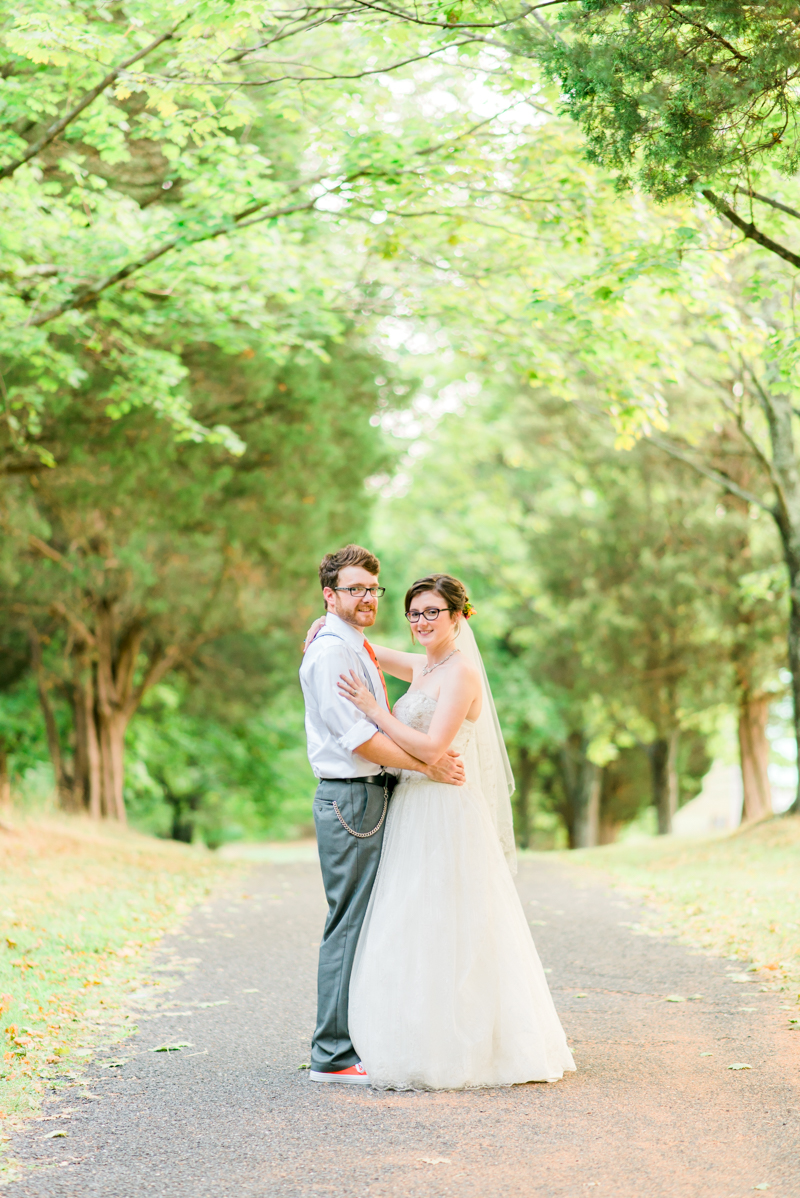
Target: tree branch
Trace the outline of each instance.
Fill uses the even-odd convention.
[[[343,19],[346,14],[336,10],[333,14],[326,14],[313,20],[299,19],[290,24],[289,28],[285,27],[273,36],[253,47],[245,47],[223,60],[226,65],[236,63],[251,55],[276,43],[310,31],[317,27]],[[358,11],[354,5],[349,11],[353,12]]]
[[[198,637],[193,640],[189,646],[182,648],[176,645],[172,645],[159,657],[155,659],[151,658],[144,676],[139,684],[132,692],[125,704],[124,711],[126,716],[129,720],[138,708],[146,692],[171,670],[175,667],[182,658],[190,656],[206,637]]]
[[[529,15],[536,15],[536,9],[562,3],[573,2],[573,0],[548,0],[544,3],[533,6],[526,5],[518,15],[499,22],[445,22],[429,20],[392,6],[372,3],[367,0],[358,0],[359,7],[372,10],[398,18],[409,23],[447,30],[482,28],[492,29],[503,28],[523,20]]]
[[[35,549],[44,556],[58,564],[70,573],[74,572],[74,566],[66,560],[63,555],[39,538],[33,535],[29,535],[28,540],[30,546]]]
[[[716,484],[749,504],[754,504],[775,518],[776,514],[776,509],[766,503],[754,494],[739,486],[725,475],[709,467],[704,466],[698,463],[687,453],[666,439],[654,434],[649,434],[646,440],[674,458],[682,461],[700,474]]]
[[[564,40],[549,24],[543,17],[539,16],[538,12],[532,9],[530,14],[534,19],[545,31],[550,37],[562,45],[566,45]]]
[[[81,100],[61,118],[52,124],[39,139],[33,143],[23,155],[0,169],[0,180],[9,177],[21,166],[34,157],[55,140],[57,136],[103,93],[119,76],[127,68],[148,55],[159,46],[174,36],[176,29],[188,18],[188,13],[169,30],[158,37],[146,47],[121,63],[102,79],[98,85],[85,94]]]
[[[67,609],[65,604],[60,601],[54,601],[50,606],[51,613],[61,616],[73,629],[84,643],[90,646],[94,646],[97,642],[95,636],[83,621]]]
[[[782,483],[773,463],[750,432],[746,428],[741,410],[731,400],[724,384],[718,380],[713,380],[714,385],[719,393],[722,405],[733,418],[740,435],[750,448],[769,478],[780,504],[785,507],[785,495]],[[703,379],[690,369],[689,376],[702,386],[709,386],[708,381]],[[715,349],[713,341],[704,339],[709,348]],[[763,410],[764,402],[763,396],[759,401]],[[743,361],[743,368],[749,369],[748,365]]]
[[[713,29],[706,25],[693,21],[685,14],[678,11],[673,4],[667,6],[679,21],[699,30],[704,33],[713,40],[722,44],[739,62],[749,64],[751,60],[742,54],[728,41]]]
[[[225,222],[195,235],[181,234],[167,240],[140,257],[131,260],[116,271],[83,287],[78,288],[58,304],[46,311],[28,318],[24,327],[39,327],[67,312],[93,302],[105,290],[154,262],[180,245],[197,244],[255,224],[315,208],[318,202],[326,196],[337,194],[347,184],[376,172],[365,168],[345,177],[335,186],[326,190],[322,195],[306,201],[266,211],[267,200],[260,201],[233,215]],[[470,134],[482,125],[495,120],[494,116],[484,120],[465,133],[418,152],[418,157],[432,153]],[[318,182],[331,172],[326,171],[297,183],[287,191],[289,195]],[[392,174],[414,173],[412,169]]]
[[[800,211],[771,198],[763,195],[751,189],[737,189],[742,193],[776,209],[784,212],[800,220]]]
[[[485,39],[477,37],[469,37],[456,42],[448,42],[427,52],[382,66],[364,69],[363,71],[345,74],[327,73],[319,75],[283,75],[260,80],[239,79],[236,86],[245,88],[264,87],[288,81],[307,83],[319,82],[324,83],[340,80],[356,80],[375,75],[389,73],[416,62],[429,60],[436,54],[451,49],[473,44],[477,42],[483,43]],[[212,86],[231,87],[230,81],[222,80],[211,84]],[[313,68],[323,72],[324,67]],[[208,85],[210,81],[202,81]]]
[[[747,430],[741,414],[728,398],[723,395],[721,401],[726,409],[733,416],[740,434],[749,446],[764,470],[766,471],[781,505],[786,507],[786,500],[783,485],[773,463],[761,448],[757,441]]]
[[[105,290],[154,262],[182,243],[195,244],[221,236],[238,228],[247,227],[257,221],[245,221],[245,218],[264,209],[269,201],[263,200],[232,216],[229,221],[194,236],[180,235],[170,239],[138,258],[131,260],[116,271],[83,287],[76,289],[72,294],[50,309],[28,319],[25,327],[38,327],[67,312],[92,302]],[[267,220],[314,208],[320,196],[311,200],[261,213],[257,220]],[[318,176],[295,186],[291,191],[296,191],[319,180]],[[324,193],[328,195],[337,192],[343,184]]]
[[[751,239],[797,268],[800,268],[800,256],[776,242],[763,233],[753,224],[745,221],[723,200],[710,189],[703,189],[702,194],[713,207],[743,233],[746,238]]]

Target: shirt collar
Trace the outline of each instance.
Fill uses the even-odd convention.
[[[343,620],[332,612],[328,612],[326,616],[326,627],[346,641],[350,645],[357,650],[363,648],[363,645],[365,637],[363,632]]]

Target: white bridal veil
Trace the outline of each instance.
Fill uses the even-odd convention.
[[[484,664],[472,630],[467,620],[462,618],[457,644],[464,656],[478,668],[482,679],[483,699],[482,709],[465,756],[465,768],[470,789],[480,791],[488,806],[507,862],[512,874],[516,873],[516,855],[512,811],[510,799],[516,786]]]

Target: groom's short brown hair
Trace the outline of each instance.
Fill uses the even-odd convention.
[[[352,566],[360,566],[370,573],[377,577],[380,570],[380,563],[377,557],[365,548],[355,544],[350,544],[323,557],[319,567],[319,575],[321,587],[336,588],[340,570]]]

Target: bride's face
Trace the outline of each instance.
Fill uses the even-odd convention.
[[[457,617],[447,608],[445,600],[437,592],[423,592],[412,599],[409,612],[423,612],[427,610],[439,609],[438,615],[431,619],[421,615],[418,622],[410,624],[415,637],[422,646],[436,655],[450,645],[455,637],[457,626]]]

